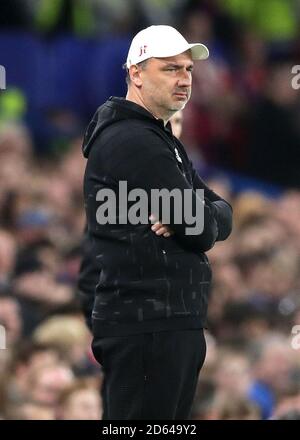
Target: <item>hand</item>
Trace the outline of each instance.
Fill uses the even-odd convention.
[[[156,233],[156,235],[162,235],[166,238],[167,238],[174,234],[174,233],[170,227],[166,225],[161,224],[158,220],[157,222],[156,219],[154,215],[152,213],[149,219],[152,222],[156,222],[151,226],[152,231]]]

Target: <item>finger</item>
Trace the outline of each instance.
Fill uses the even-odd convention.
[[[174,233],[169,226],[161,224],[160,222],[156,222],[151,228],[154,232],[159,233],[156,235],[161,235],[167,233],[169,233],[168,237],[169,236],[173,235]]]
[[[173,235],[174,233],[170,227],[165,225],[162,225],[163,230],[164,228],[164,233],[168,232],[170,235]]]
[[[156,231],[162,227],[164,226],[160,223],[158,222],[156,223],[150,228],[154,231]]]
[[[164,226],[159,224],[156,224],[151,227],[151,228],[153,232],[158,233],[160,230],[160,234],[162,230],[162,233],[167,232],[167,231]]]
[[[151,223],[155,223],[157,221],[156,217],[152,214],[149,216],[149,221],[150,219]]]
[[[168,232],[168,229],[167,228],[163,226],[164,227],[162,227],[156,231],[157,236],[158,235],[162,235]]]
[[[166,233],[162,234],[165,235],[163,236],[167,238],[175,234],[174,233],[171,229],[168,228]]]

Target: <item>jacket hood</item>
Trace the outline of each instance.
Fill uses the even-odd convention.
[[[156,120],[152,114],[142,107],[135,103],[124,98],[110,97],[103,105],[98,108],[87,128],[84,137],[82,148],[84,157],[87,158],[95,141],[97,138],[105,128],[115,123],[125,119],[132,119],[153,120],[154,123],[158,123],[164,127],[163,120]]]

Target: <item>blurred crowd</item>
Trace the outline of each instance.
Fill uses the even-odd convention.
[[[82,59],[82,66],[72,62],[69,67],[72,81],[77,81],[73,93],[81,93],[82,101],[68,96],[61,99],[66,108],[48,108],[47,125],[41,135],[42,123],[41,115],[34,114],[35,121],[29,120],[35,136],[39,135],[37,149],[43,151],[50,147],[46,146],[50,129],[58,137],[77,133],[90,119],[95,107],[95,96],[102,99],[123,89],[124,80],[120,68],[125,59],[119,59],[130,39],[138,30],[151,24],[170,24],[178,28],[189,41],[201,41],[210,48],[210,60],[196,64],[194,74],[194,90],[187,114],[183,138],[190,146],[195,161],[226,168],[288,187],[300,187],[300,179],[298,171],[300,160],[300,93],[292,87],[294,75],[291,68],[299,64],[300,54],[300,4],[297,0],[76,0],[11,0],[2,4],[0,23],[0,30],[7,32],[15,29],[28,32],[46,45],[45,51],[47,61],[51,55],[51,47],[47,45],[61,36],[70,35],[77,41],[110,41],[103,54],[93,51],[93,46],[88,45],[88,51],[93,54],[90,59],[83,49],[75,50],[70,42],[56,50],[71,51],[65,54],[65,61],[72,55]],[[15,97],[8,105],[10,113],[14,106],[20,107]],[[62,81],[63,75],[59,70],[56,79],[58,85]],[[107,90],[99,92],[97,78]],[[107,66],[107,70],[94,59],[99,57]],[[86,78],[81,78],[80,72],[87,68]],[[41,136],[45,145],[41,145]]]
[[[9,0],[1,13],[0,28],[23,28],[47,37],[62,30],[81,36],[102,35],[108,32],[130,34],[151,23],[175,24],[190,41],[201,41],[207,44],[213,55],[207,62],[195,65],[192,99],[184,111],[182,138],[195,165],[201,171],[208,165],[233,169],[279,185],[281,190],[276,197],[253,189],[234,191],[230,179],[216,173],[208,178],[209,186],[231,203],[234,211],[234,229],[231,237],[208,252],[213,272],[207,339],[207,358],[200,377],[192,414],[192,419],[300,419],[300,345],[296,326],[300,324],[300,123],[300,93],[291,87],[291,68],[300,53],[299,25],[300,5],[297,0],[231,0],[191,1],[177,0],[87,1]],[[63,149],[40,156],[30,126],[15,111],[5,112],[1,102],[6,92],[2,91],[0,97],[0,323],[6,334],[0,334],[0,418],[5,419],[101,419],[102,409],[100,394],[102,373],[91,352],[91,336],[82,316],[76,289],[77,276],[81,260],[83,231],[85,223],[82,192],[82,184],[85,162],[81,154],[82,132],[70,131]],[[60,116],[56,121],[59,127],[70,121]]]
[[[237,419],[300,418],[300,345],[297,339],[298,325],[300,321],[300,281],[299,277],[300,257],[300,191],[286,191],[274,200],[253,191],[244,191],[232,197],[229,187],[224,182],[212,181],[211,186],[232,201],[234,212],[234,230],[230,239],[223,243],[219,243],[208,253],[213,269],[213,284],[209,314],[208,354],[199,385],[198,396],[195,403],[194,416],[201,419]]]
[[[101,382],[101,371],[90,350],[91,335],[86,327],[76,295],[76,283],[81,257],[81,246],[84,223],[84,214],[82,196],[82,180],[84,165],[80,147],[81,139],[73,139],[66,154],[57,161],[44,159],[40,161],[33,153],[30,134],[24,125],[4,124],[0,131],[0,323],[5,330],[0,351],[0,415],[4,419],[100,419],[102,410],[99,392]]]

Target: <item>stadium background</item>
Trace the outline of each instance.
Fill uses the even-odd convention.
[[[195,63],[192,99],[184,111],[182,138],[195,165],[211,187],[232,203],[234,210],[234,232],[228,241],[219,244],[208,254],[213,266],[213,282],[207,335],[208,351],[206,362],[201,374],[193,412],[193,419],[296,419],[300,417],[300,340],[297,334],[300,323],[300,89],[292,88],[292,66],[300,64],[300,0],[127,0],[1,0],[0,15],[0,64],[6,68],[7,88],[0,93],[0,323],[6,331],[6,349],[0,348],[0,418],[6,419],[98,419],[101,415],[101,402],[97,391],[101,383],[101,372],[90,351],[90,335],[83,322],[76,294],[76,279],[80,262],[84,217],[81,184],[85,164],[81,154],[81,141],[84,129],[95,110],[111,95],[124,96],[126,89],[122,67],[132,35],[149,24],[169,24],[178,28],[189,41],[201,41],[208,45],[211,55],[208,61]]]

